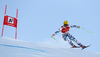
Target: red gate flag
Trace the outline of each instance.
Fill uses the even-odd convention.
[[[7,25],[10,26],[18,28],[17,27],[17,19],[13,17],[9,16],[5,15],[7,16],[4,16],[4,21],[3,25]]]
[[[17,23],[18,19],[17,21],[18,15],[18,8],[16,14],[16,18],[9,16],[6,15],[7,6],[6,4],[4,16],[4,20],[2,29],[2,33],[1,36],[3,36],[4,25],[6,25],[11,26],[16,28],[15,37],[16,40],[17,38]]]

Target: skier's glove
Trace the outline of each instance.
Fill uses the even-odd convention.
[[[77,26],[77,28],[80,28],[80,26]]]
[[[51,37],[52,39],[54,35],[55,37],[55,34],[54,33]]]

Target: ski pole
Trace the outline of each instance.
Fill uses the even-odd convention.
[[[80,28],[82,29],[89,33],[95,34],[92,32],[88,31],[81,27]]]
[[[57,46],[58,44],[58,40],[57,39],[52,37],[55,41],[56,39]]]

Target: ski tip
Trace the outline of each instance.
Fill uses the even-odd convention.
[[[92,44],[88,45],[88,47],[91,46],[91,45]]]
[[[91,44],[87,46],[85,46],[85,48],[80,49],[82,50],[91,46]]]

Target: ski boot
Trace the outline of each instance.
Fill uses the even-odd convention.
[[[73,47],[70,48],[80,48],[80,46],[75,46],[72,42],[71,46]]]
[[[81,48],[82,46],[82,50],[87,47],[83,45],[80,45]]]
[[[86,48],[91,46],[91,44],[87,46],[81,45],[79,46],[82,47],[82,50]]]

